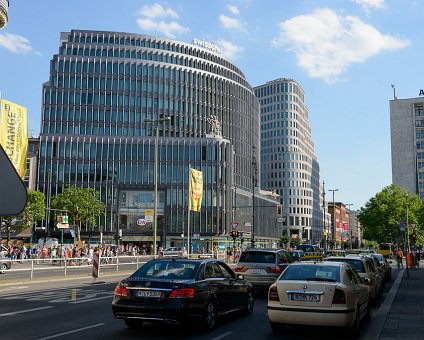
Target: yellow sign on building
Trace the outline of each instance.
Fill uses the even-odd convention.
[[[21,178],[25,177],[26,167],[28,144],[27,123],[27,109],[24,107],[16,104],[7,100],[2,99],[0,107],[0,144],[3,148],[5,152]]]

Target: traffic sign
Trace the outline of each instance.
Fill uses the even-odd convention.
[[[400,231],[403,231],[401,232],[405,231],[404,225],[404,221],[402,219],[400,222]]]
[[[232,228],[235,229],[238,227],[238,223],[237,222],[233,222],[232,224]]]
[[[146,220],[142,218],[137,219],[137,222],[136,222],[138,226],[145,226],[146,224]]]

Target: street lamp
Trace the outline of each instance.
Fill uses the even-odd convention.
[[[253,145],[252,152],[253,150],[252,161],[253,170],[252,175],[252,224],[251,243],[251,247],[255,249],[255,190],[257,183],[257,165],[255,153],[256,147],[254,146]]]
[[[325,244],[324,242],[323,249],[324,247],[327,251],[328,246],[327,241],[328,234],[326,230],[325,221],[325,183],[323,180],[322,202],[323,214],[323,234],[325,234],[325,238],[323,237]]]
[[[409,242],[409,230],[408,209],[408,205],[409,193],[406,193],[406,231],[406,242],[407,246],[406,253],[406,262],[407,262],[409,250],[410,245]],[[409,274],[408,263],[406,263],[407,276],[409,279]]]
[[[350,249],[354,248],[352,246],[352,233],[350,219],[350,211],[351,213],[350,206],[354,205],[351,203],[349,203],[344,205],[348,206],[348,235],[350,235],[349,237],[349,241]]]
[[[158,160],[158,140],[159,122],[169,122],[171,117],[164,117],[166,118],[154,119],[145,119],[144,122],[149,123],[156,124],[155,133],[155,137],[154,160],[154,222],[153,220],[154,225],[153,246],[153,255],[156,256],[157,254],[157,209],[158,199],[157,194]]]
[[[332,241],[333,245],[332,246],[334,250],[335,248],[335,244],[336,226],[336,218],[335,204],[334,193],[340,189],[330,189],[328,190],[332,192],[333,200],[333,226],[332,237]]]

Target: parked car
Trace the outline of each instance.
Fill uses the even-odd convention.
[[[3,245],[0,245],[0,256],[6,257],[8,253],[8,248]]]
[[[289,265],[269,290],[267,309],[272,331],[282,331],[284,325],[290,324],[324,326],[350,327],[355,336],[359,331],[361,321],[370,319],[369,289],[352,266],[343,262],[325,262],[297,262]]]
[[[128,327],[139,327],[146,321],[162,322],[172,324],[192,323],[200,325],[206,330],[210,330],[214,327],[216,318],[229,312],[240,311],[245,315],[251,315],[254,305],[254,291],[252,285],[240,275],[236,275],[226,263],[216,259],[209,259],[195,260],[171,258],[167,259],[157,259],[147,262],[129,277],[119,282],[115,289],[112,304],[113,315],[117,319],[122,319]]]
[[[300,261],[303,256],[304,256],[304,252],[301,250],[288,250],[289,255],[292,257],[293,261]]]
[[[366,279],[369,281],[370,296],[372,303],[376,303],[381,296],[382,292],[382,282],[381,277],[377,270],[374,267],[370,259],[363,255],[351,255],[351,254],[343,257],[339,256],[335,256],[329,257],[325,259],[326,261],[345,262],[349,264],[354,268],[361,278]]]
[[[316,253],[317,252],[321,252],[321,250],[318,246],[310,244],[299,244],[301,245],[297,245],[296,249],[298,250],[302,250],[304,253],[308,252],[312,252]]]
[[[392,277],[392,269],[388,260],[387,261],[387,257],[381,254],[375,254],[374,256],[376,257],[379,262],[384,274],[384,280],[387,282],[391,281]]]
[[[379,255],[376,253],[375,253],[364,255],[370,259],[375,270],[379,273],[381,282],[381,286],[384,287],[385,281],[385,275],[384,270],[380,264],[379,260],[377,259],[376,255]]]
[[[164,256],[172,257],[173,256],[181,257],[183,252],[182,248],[178,247],[169,247],[165,249],[163,253]]]
[[[242,274],[247,281],[251,282],[255,289],[264,289],[268,290],[269,287],[289,264],[293,262],[293,260],[286,250],[282,249],[258,249],[254,248],[245,250],[242,252],[235,268],[235,272]]]
[[[4,273],[6,270],[11,269],[11,262],[12,262],[9,258],[5,257],[0,254],[0,273]]]

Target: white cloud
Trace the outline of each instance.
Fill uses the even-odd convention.
[[[238,8],[237,7],[237,6],[232,5],[228,5],[227,7],[230,12],[234,15],[236,15],[240,14],[240,12]]]
[[[348,16],[340,16],[330,9],[319,9],[311,14],[298,16],[279,24],[280,32],[278,37],[272,40],[272,44],[277,47],[285,46],[296,55],[298,66],[306,71],[312,78],[321,78],[328,82],[334,82],[350,66],[355,63],[361,63],[374,56],[384,51],[393,51],[406,47],[410,42],[393,36],[381,34],[375,27],[361,21],[358,17]]]
[[[144,19],[138,19],[137,22],[140,28],[144,29],[148,31],[155,31],[159,32],[163,34],[167,37],[174,39],[179,34],[185,33],[189,31],[189,29],[185,27],[174,21],[170,22],[160,21],[156,21],[146,18]]]
[[[223,14],[222,13],[219,17],[219,19],[223,27],[227,29],[234,29],[242,31],[246,31],[246,30],[243,23],[238,19],[232,18],[227,16]]]
[[[354,0],[352,1],[358,4],[367,12],[372,9],[381,9],[385,7],[385,0]]]
[[[14,53],[21,54],[33,53],[38,54],[40,54],[31,47],[29,40],[21,36],[7,33],[3,33],[5,34],[0,34],[0,46],[1,46]]]
[[[220,40],[216,42],[218,43],[217,44],[222,50],[222,55],[227,59],[233,61],[237,59],[239,54],[243,52],[244,51],[244,47],[240,46],[225,40]]]
[[[185,33],[189,31],[188,28],[183,26],[177,22],[173,20],[168,22],[163,19],[170,18],[178,18],[178,14],[173,9],[169,8],[164,8],[161,4],[156,3],[149,6],[149,5],[144,6],[138,13],[142,16],[136,20],[140,28],[147,31],[155,31],[165,35],[166,37],[174,39],[179,34]],[[160,17],[163,20],[159,20]]]
[[[161,5],[157,3],[156,3],[149,6],[149,5],[144,6],[140,11],[139,14],[142,16],[150,18],[169,17],[174,18],[178,18],[178,15],[173,9],[169,8],[165,8]]]

